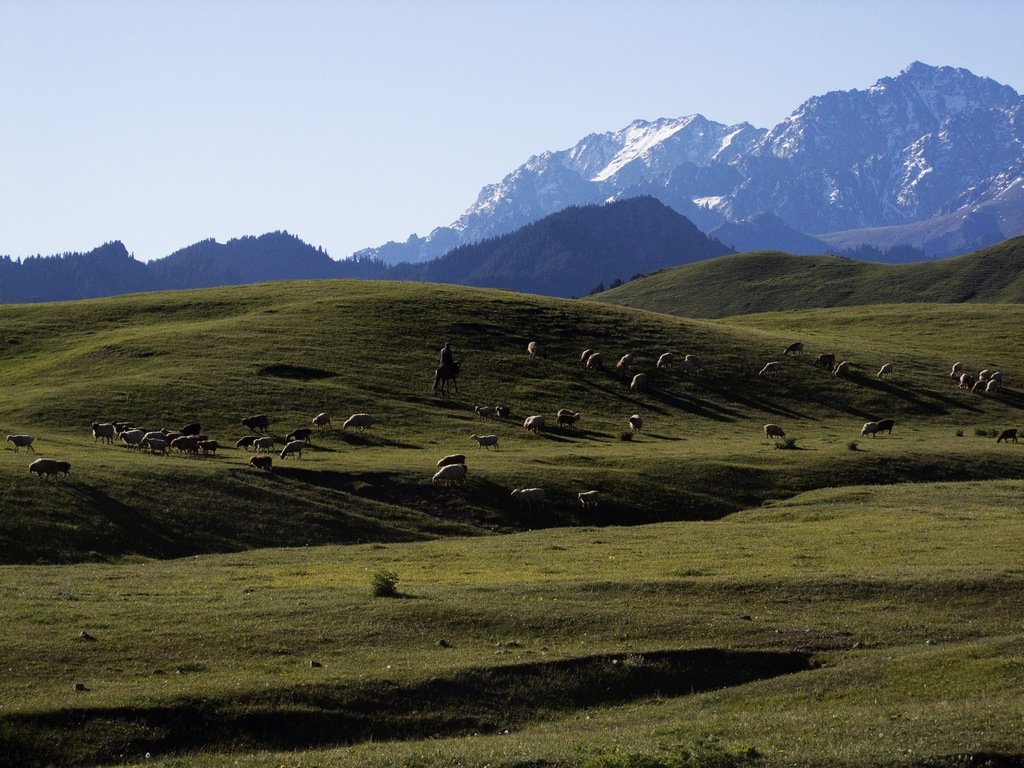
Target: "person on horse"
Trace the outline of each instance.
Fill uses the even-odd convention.
[[[439,368],[446,371],[455,369],[455,364],[453,356],[454,352],[450,341],[446,341],[440,352],[439,359]]]

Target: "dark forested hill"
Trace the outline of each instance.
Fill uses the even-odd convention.
[[[419,264],[401,264],[389,270],[388,276],[394,278],[500,288],[551,296],[568,297],[585,295],[596,288],[625,281],[638,274],[723,255],[732,251],[720,242],[703,234],[687,219],[653,198],[641,197],[609,204],[567,208],[509,234],[479,243],[460,247],[437,259]]]

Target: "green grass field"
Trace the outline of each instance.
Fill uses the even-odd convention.
[[[71,477],[43,482],[27,473],[32,454],[0,451],[0,613],[8,630],[0,695],[0,765],[638,766],[825,765],[1017,765],[1024,759],[1022,739],[1021,491],[1024,487],[1024,446],[995,443],[994,431],[1018,425],[1024,400],[1014,377],[1024,368],[1020,306],[914,304],[750,315],[723,321],[695,321],[613,306],[442,286],[340,281],[278,284],[6,308],[0,319],[0,431],[35,434],[37,454],[71,461]],[[335,423],[300,459],[275,459],[273,474],[250,469],[246,452],[229,446],[214,457],[152,456],[93,442],[91,422],[127,418],[152,428],[197,421],[222,444],[233,445],[243,416],[266,412],[277,440],[325,409]],[[952,361],[1004,370],[1007,385],[993,397],[960,391],[948,374]],[[428,391],[438,348],[448,338],[464,364],[458,393],[439,398]],[[462,489],[431,486],[438,457],[466,452],[469,478]],[[653,368],[661,351],[700,354],[707,370],[696,378]],[[652,378],[649,392],[633,393],[611,367],[627,351]],[[853,363],[852,376],[838,379],[810,362],[825,350]],[[508,493],[526,485],[547,490],[544,509],[519,509]],[[340,430],[345,416],[364,410],[379,420],[367,433]],[[509,404],[514,418],[481,422],[473,405]],[[559,407],[582,411],[580,430],[550,428]],[[894,417],[893,435],[860,437],[863,421]],[[603,351],[605,371],[586,371],[578,361],[584,347]],[[520,426],[531,413],[545,413],[550,429],[535,438]],[[791,451],[763,437],[767,421],[785,427]],[[469,434],[498,433],[499,450],[476,449]],[[397,577],[395,598],[374,595],[374,581]],[[600,507],[580,509],[577,492],[600,489]],[[806,342],[804,358],[783,358],[782,350],[795,339]],[[645,415],[643,431],[624,440],[632,412]],[[784,369],[771,377],[756,375],[765,362],[780,359]],[[548,355],[531,361],[525,346],[533,338]],[[895,362],[893,379],[875,378],[879,365]]]

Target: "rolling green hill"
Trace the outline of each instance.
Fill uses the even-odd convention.
[[[915,305],[874,311],[836,310],[805,324],[797,312],[789,326],[755,328],[680,319],[610,306],[483,290],[420,284],[330,281],[286,283],[13,307],[0,318],[0,431],[34,434],[37,454],[72,461],[71,479],[44,483],[26,471],[33,455],[8,448],[0,455],[0,558],[8,562],[79,560],[134,555],[164,557],[271,546],[412,540],[553,526],[708,519],[822,485],[1024,475],[1021,465],[989,445],[982,452],[954,432],[1010,426],[1024,401],[1011,383],[996,399],[960,392],[944,374],[953,358],[970,366],[1022,370],[1024,353],[1013,343],[1024,307]],[[92,440],[89,425],[109,420],[132,420],[144,428],[177,427],[195,421],[224,446],[215,457],[153,456]],[[279,450],[286,434],[322,410],[334,414],[334,427],[299,458],[278,459],[272,475],[248,468],[249,453],[233,447],[245,415],[267,413]],[[795,337],[854,362],[854,376],[840,380],[802,360],[791,360],[776,377],[755,375]],[[451,338],[464,365],[460,392],[441,398],[429,392],[438,347]],[[430,483],[437,459],[454,451],[469,454],[469,481],[464,489],[440,489]],[[896,417],[901,441],[871,441],[871,451],[848,450],[865,420]],[[707,370],[696,378],[654,368],[663,351],[700,354]],[[631,371],[650,375],[648,392],[637,394],[611,367],[627,351],[636,355]],[[512,488],[546,487],[551,498],[543,511],[519,509],[510,498]],[[761,432],[765,422],[780,422],[806,451],[777,451]],[[598,488],[608,497],[599,510],[582,511],[575,502],[578,491]],[[586,371],[578,362],[583,348],[602,349],[608,363],[603,371]],[[340,429],[346,415],[372,413],[379,423],[367,432]],[[512,419],[481,421],[472,408],[501,403],[512,408]],[[584,413],[578,429],[554,428],[555,412],[563,407]],[[528,414],[546,414],[549,430],[535,438],[520,427]],[[645,428],[634,440],[623,439],[631,413],[644,415]],[[499,450],[479,449],[469,435],[497,433]],[[892,359],[898,376],[879,382],[873,372]],[[524,351],[530,339],[539,341],[547,356],[531,360]],[[933,456],[933,429],[954,459]]]
[[[1002,767],[1024,762],[1024,629],[1020,616],[1024,444],[996,443],[996,430],[1021,425],[1024,306],[1015,304],[897,304],[765,313],[719,320],[693,320],[606,304],[428,284],[329,281],[284,283],[11,307],[0,316],[0,432],[35,434],[37,454],[71,461],[71,476],[43,481],[27,473],[34,456],[5,443],[0,455],[0,613],[7,633],[0,693],[0,768],[61,765],[410,767],[717,768],[805,766]],[[89,425],[114,418],[173,428],[195,420],[226,446],[214,456],[153,456],[93,441]],[[271,474],[247,466],[250,453],[231,447],[245,415],[267,413],[276,440],[326,409],[334,423],[300,458],[275,459]],[[1004,371],[1005,387],[993,396],[961,391],[947,373],[955,361]],[[439,346],[450,338],[463,365],[459,392],[440,397],[429,391]],[[432,486],[437,458],[458,451],[468,455],[465,487]],[[633,392],[612,366],[626,351],[650,378],[645,392]],[[700,376],[654,367],[664,351],[703,357]],[[852,364],[845,378],[813,366],[817,352],[832,352]],[[517,507],[510,490],[544,487],[548,503],[533,509]],[[891,435],[860,437],[861,423],[885,416],[897,421]],[[378,420],[367,432],[341,429],[346,415],[366,411]],[[561,406],[584,414],[575,430],[551,425]],[[480,420],[473,407],[509,405],[513,418]],[[578,361],[586,347],[604,353],[604,370],[586,370]],[[550,425],[537,437],[524,432],[522,418],[545,413]],[[472,433],[499,435],[497,451],[474,447]],[[599,489],[599,507],[581,509],[575,494]],[[785,428],[786,440],[766,440],[761,427],[771,421]],[[643,430],[628,436],[627,417],[643,414]],[[781,350],[799,339],[807,354],[786,358]],[[757,375],[771,359],[783,362],[777,374]],[[896,365],[892,378],[875,377],[883,361]],[[526,355],[529,340],[540,343],[543,357]]]
[[[892,303],[1024,303],[1024,238],[1016,238],[969,255],[936,261],[897,265],[871,263],[833,256],[795,256],[779,252],[753,252],[720,257],[658,272],[593,296],[592,300],[686,317],[716,318],[761,312]]]

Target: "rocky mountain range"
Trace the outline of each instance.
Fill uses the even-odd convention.
[[[699,115],[634,122],[620,131],[586,136],[571,148],[537,154],[498,182],[482,188],[476,202],[456,221],[427,235],[360,251],[355,256],[392,263],[430,260],[460,245],[507,233],[571,205],[586,205],[644,195],[658,199],[709,233],[724,225],[753,221],[745,230],[757,234],[757,221],[815,237],[805,247],[854,248],[863,244],[886,248],[911,244],[933,257],[966,252],[1024,232],[1024,99],[1012,88],[959,68],[930,66],[916,61],[895,77],[885,77],[864,90],[837,91],[810,98],[779,124],[767,130],[744,123],[726,126]],[[765,231],[757,247],[785,247]]]

